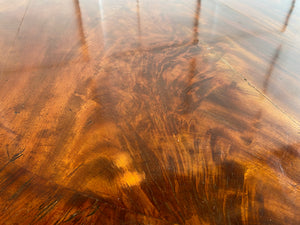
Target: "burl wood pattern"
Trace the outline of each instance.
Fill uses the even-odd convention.
[[[300,224],[300,65],[300,7],[297,1],[247,0],[171,0],[0,0],[0,216],[0,225],[55,224],[160,224],[222,224],[233,225],[278,224],[293,225]]]

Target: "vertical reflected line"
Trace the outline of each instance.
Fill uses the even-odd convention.
[[[266,95],[270,79],[273,72],[278,59],[281,52],[282,46],[282,40],[279,46],[278,46],[272,59],[270,63],[269,69],[268,69],[266,73],[265,78],[263,85],[262,93]],[[281,33],[285,32],[286,28],[288,24],[289,19],[292,12],[295,4],[295,0],[293,0],[292,5],[289,11],[287,16],[283,27],[281,31]],[[262,110],[260,110],[257,115],[256,118],[256,119],[258,122],[261,118],[262,114]]]
[[[140,11],[139,0],[136,1],[137,13],[137,17],[138,29],[139,43],[139,47],[141,47],[141,24],[140,15]]]
[[[270,65],[266,73],[265,79],[263,85],[262,93],[266,95],[270,79],[273,72],[276,64],[281,52],[282,48],[282,40],[281,42],[277,48],[274,55],[271,60]],[[281,33],[285,32],[286,29],[288,25],[289,20],[294,8],[296,0],[293,0],[292,3],[291,7],[288,13],[283,27],[281,31]],[[260,109],[254,117],[253,122],[253,127],[255,127],[254,124],[259,123],[260,119],[261,120],[263,112],[263,109]],[[255,130],[252,131],[250,130],[249,134],[253,134],[250,136],[253,136],[252,139],[253,140],[255,139]],[[262,94],[261,97],[261,98],[265,98]],[[252,141],[253,144],[254,141]]]
[[[103,9],[103,5],[102,0],[98,0],[99,4],[100,17],[102,21],[103,20],[103,16],[104,14]]]
[[[81,43],[81,47],[83,55],[85,60],[89,60],[89,56],[88,47],[87,45],[85,36],[84,31],[82,19],[82,14],[81,12],[79,0],[74,0],[74,5],[76,13],[77,18],[77,22],[79,30],[80,39]]]
[[[266,93],[267,92],[267,88],[268,86],[269,80],[272,74],[277,61],[281,52],[282,46],[282,44],[280,44],[278,48],[277,48],[275,53],[271,61],[270,66],[266,74],[266,76],[265,80],[263,84],[263,93]]]
[[[198,42],[199,26],[200,11],[201,9],[201,0],[197,0],[196,13],[194,19],[194,24],[193,28],[194,32],[193,40],[193,44],[197,44]]]
[[[276,50],[276,51],[272,60],[270,64],[270,66],[266,74],[266,77],[263,86],[263,93],[266,93],[269,81],[270,78],[272,74],[278,58],[281,52],[282,46],[282,40],[281,43]],[[295,5],[296,0],[292,0],[292,3],[289,11],[286,17],[284,24],[282,28],[281,33],[283,33],[285,32],[289,22],[290,17],[293,12]]]
[[[279,56],[281,52],[282,47],[282,43],[281,43],[276,50],[276,51],[271,61],[270,66],[266,74],[266,77],[263,86],[263,93],[266,93],[267,91],[269,81],[272,74],[277,61]],[[292,0],[292,3],[289,11],[286,17],[283,28],[282,27],[281,33],[284,33],[288,25],[290,17],[293,12],[295,5],[296,0]]]
[[[285,20],[284,25],[281,31],[281,32],[285,32],[286,29],[288,25],[290,17],[293,12],[295,5],[296,0],[292,0],[292,4]]]
[[[196,65],[197,67],[197,62],[196,57],[193,57],[190,62],[190,65],[188,77],[187,86],[183,94],[184,94],[183,101],[184,104],[183,105],[184,108],[182,110],[183,113],[187,113],[191,111],[192,109],[192,104],[194,103],[192,98],[193,98],[190,92],[192,91],[193,82],[193,78],[194,78],[197,72]],[[197,45],[199,41],[198,39],[199,31],[199,23],[201,7],[201,0],[197,0],[196,10],[195,13],[193,27],[193,41],[192,43],[193,45]]]
[[[100,22],[101,32],[102,38],[101,36],[103,43],[103,48],[105,51],[105,38],[104,34],[105,35],[103,22],[104,20],[104,13],[102,0],[98,0],[99,11],[100,13],[99,12],[100,16]]]
[[[29,0],[24,13],[21,20],[20,24],[19,24],[17,32],[16,37],[18,36],[22,25],[23,25],[24,19],[28,11],[29,7],[31,3],[31,0]]]

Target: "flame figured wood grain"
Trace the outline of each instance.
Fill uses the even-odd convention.
[[[231,1],[160,1],[120,1],[34,0],[14,1],[2,0],[0,7],[0,102],[0,224],[229,224],[298,224],[300,204],[299,184],[300,164],[299,86],[298,69],[295,59],[299,58],[299,35],[295,25],[299,19],[299,10],[295,3],[264,1],[260,3]],[[275,16],[271,10],[260,11],[265,4],[281,12]]]

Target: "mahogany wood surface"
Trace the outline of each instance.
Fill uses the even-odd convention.
[[[145,224],[158,225],[177,224],[232,225],[279,224],[300,225],[300,4],[295,0],[106,0],[0,0],[0,225],[55,224],[110,224],[123,225]]]

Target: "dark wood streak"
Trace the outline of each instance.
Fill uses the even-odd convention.
[[[28,1],[4,0],[0,10],[0,84],[0,225],[21,224],[155,224],[159,225],[184,224],[240,224],[244,225],[265,224],[300,224],[300,180],[299,91],[298,69],[296,59],[300,57],[298,27],[299,11],[295,1],[288,3],[270,1],[204,0],[171,1],[151,0],[101,1],[101,9],[98,1],[56,0]]]
[[[284,25],[282,28],[281,32],[285,32],[286,29],[288,25],[290,17],[291,16],[295,6],[296,0],[292,0],[292,3],[289,11],[285,20]]]

